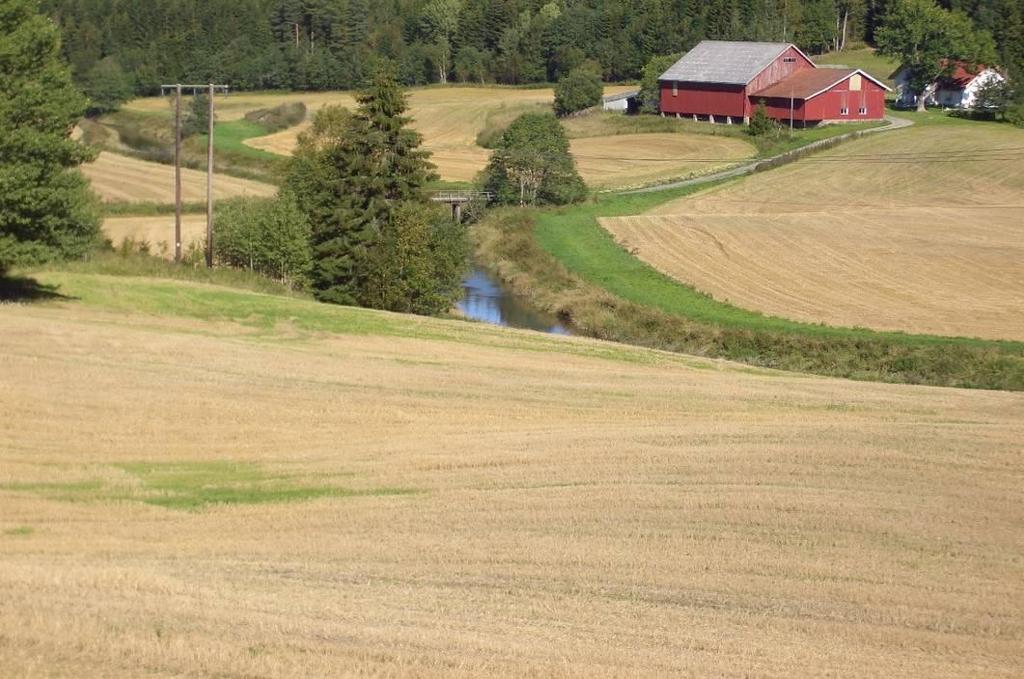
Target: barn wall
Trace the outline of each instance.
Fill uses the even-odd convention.
[[[661,111],[666,114],[705,115],[744,117],[748,104],[743,86],[730,86],[701,83],[679,83],[676,95],[674,97],[672,83],[664,81],[661,85]]]
[[[816,67],[813,63],[801,54],[799,50],[791,46],[764,69],[747,85],[746,92],[751,93],[762,90],[783,79],[798,70]],[[745,105],[744,115],[751,116],[754,106],[747,98]],[[796,59],[787,63],[786,59]],[[787,119],[789,114],[787,105]]]
[[[850,91],[848,79],[836,85],[828,91],[808,101],[806,107],[807,120],[875,120],[883,118],[885,114],[884,89],[864,77],[861,91]],[[861,105],[867,108],[867,115],[860,115],[858,110]],[[846,115],[840,114],[843,107],[849,109]]]
[[[885,117],[885,90],[867,78],[863,78],[861,91],[849,91],[849,79],[838,84],[828,91],[805,102],[799,100],[795,101],[794,120],[814,122],[825,120],[842,121],[879,120]],[[766,109],[770,117],[780,120],[788,120],[790,115],[790,100],[786,98],[774,98],[766,100]],[[863,104],[867,109],[866,115],[860,115],[858,110]],[[840,111],[844,106],[849,110],[845,116]],[[755,107],[757,102],[752,102]]]

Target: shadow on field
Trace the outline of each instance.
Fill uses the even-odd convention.
[[[70,300],[74,298],[58,293],[58,286],[42,284],[32,278],[0,276],[0,303],[27,303],[58,300]]]

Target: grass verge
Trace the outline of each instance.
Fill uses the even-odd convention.
[[[598,223],[598,217],[638,214],[659,204],[704,189],[707,185],[648,194],[610,195],[581,206],[556,210],[499,210],[475,227],[476,249],[481,263],[495,271],[518,294],[526,297],[543,310],[560,316],[585,335],[649,347],[739,361],[758,366],[864,380],[1024,391],[1024,343],[875,332],[870,330],[809,324],[764,315],[719,302],[662,274],[624,251]]]

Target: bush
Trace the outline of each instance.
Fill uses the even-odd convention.
[[[466,270],[470,249],[466,229],[437,207],[409,201],[397,209],[391,219],[381,227],[380,234],[368,257],[367,278],[359,300],[362,305],[396,312],[432,315],[448,311],[462,294],[461,281]]]
[[[271,133],[295,126],[304,121],[307,114],[307,107],[301,102],[291,102],[269,109],[258,109],[250,112],[245,115],[246,120],[262,126]]]
[[[185,117],[182,127],[182,133],[184,137],[190,137],[197,134],[204,135],[208,133],[210,119],[209,112],[209,95],[204,93],[198,94],[191,99],[188,110],[185,113]]]
[[[554,112],[560,117],[568,115],[599,105],[602,101],[603,87],[599,73],[590,68],[581,67],[573,70],[558,82],[555,92]]]
[[[219,263],[256,272],[297,289],[304,288],[308,283],[312,262],[309,221],[289,193],[275,199],[238,198],[218,203],[216,217],[215,258]]]
[[[581,201],[586,195],[586,187],[578,173],[569,148],[569,140],[560,122],[550,113],[526,113],[517,118],[504,133],[482,176],[483,189],[493,193],[499,203],[517,205],[555,204],[560,205]]]
[[[751,136],[760,137],[768,136],[772,134],[777,130],[777,126],[773,120],[768,116],[764,101],[758,103],[748,127],[748,132]]]

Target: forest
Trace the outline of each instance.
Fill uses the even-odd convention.
[[[400,82],[409,86],[441,82],[494,82],[513,85],[555,81],[584,62],[596,64],[607,82],[635,80],[652,56],[684,52],[702,39],[792,41],[812,55],[842,49],[850,44],[872,43],[891,0],[43,0],[42,5],[62,29],[64,54],[85,91],[114,90],[137,95],[158,93],[161,83],[215,81],[239,89],[329,90],[363,87],[381,59],[394,63]],[[994,37],[1002,66],[1014,76],[1024,73],[1024,0],[940,0],[944,8],[962,12]]]

